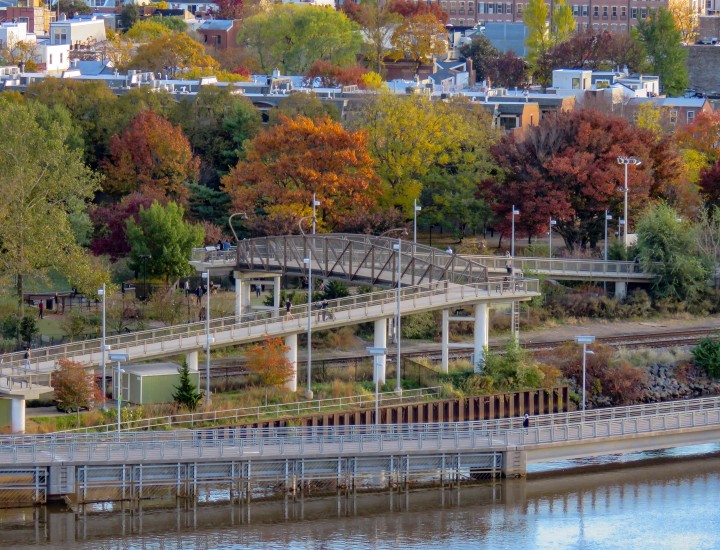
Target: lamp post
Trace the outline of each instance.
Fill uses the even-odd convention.
[[[638,166],[642,164],[640,160],[632,156],[618,156],[617,159],[618,164],[624,165],[624,186],[623,190],[624,194],[624,222],[625,220],[623,239],[625,251],[628,247],[628,193],[629,189],[628,176],[628,165],[633,165]]]
[[[306,266],[308,270],[308,296],[307,319],[307,381],[306,398],[309,400],[313,398],[313,392],[311,388],[311,362],[312,358],[311,337],[312,333],[311,329],[312,305],[312,277],[311,254],[310,252],[310,257],[303,259],[303,262]]]
[[[607,262],[608,260],[608,245],[609,247],[608,238],[608,222],[613,219],[612,215],[605,209],[604,230],[604,261]],[[607,292],[607,281],[604,281],[603,284],[605,292]]]
[[[117,392],[116,396],[117,406],[117,431],[119,436],[121,429],[121,406],[122,398],[121,375],[125,372],[121,367],[121,363],[129,361],[129,354],[124,352],[111,352],[108,357],[112,361],[117,361],[117,377],[116,390]]]
[[[105,354],[106,356],[106,298],[105,296],[106,292],[105,283],[103,283],[102,288],[98,290],[98,295],[102,296],[102,316],[101,339],[101,380],[102,402],[102,407],[104,411],[106,409],[105,396],[106,363]]]
[[[312,234],[315,235],[316,231],[316,207],[320,205],[320,201],[316,199],[316,195],[317,194],[313,193],[312,202]]]
[[[379,236],[381,237],[391,232],[399,231],[397,243],[392,244],[392,248],[396,251],[397,275],[396,300],[396,316],[395,325],[397,353],[396,384],[396,392],[401,392],[401,252],[402,236],[407,235],[406,228],[394,228],[384,232]]]
[[[512,205],[511,218],[511,257],[515,258],[515,216],[519,215],[520,211],[515,208],[515,205]]]
[[[205,401],[207,407],[210,403],[210,345],[215,341],[210,336],[210,272],[208,267],[207,271],[202,273],[202,278],[206,280],[206,317],[205,321],[206,335],[206,388]]]
[[[386,353],[386,348],[376,347],[367,347],[367,351],[373,356],[373,369],[375,384],[375,430],[377,431],[379,423],[379,370],[382,359]]]
[[[143,262],[143,300],[147,300],[147,271],[146,264],[147,260],[151,258],[151,255],[147,254],[143,254],[138,256]]]
[[[413,220],[413,243],[416,244],[417,242],[417,214],[422,210],[422,206],[417,204],[417,199],[414,199]]]
[[[304,258],[303,263],[308,267],[308,295],[307,318],[307,379],[306,398],[309,400],[313,398],[313,393],[311,387],[311,360],[312,356],[311,347],[311,318],[312,296],[312,242],[308,249],[308,258]],[[313,235],[315,230],[315,217],[302,217],[298,222],[298,227],[304,238],[306,236],[303,230],[302,225],[303,221],[307,219],[312,219],[313,225]],[[313,193],[313,214],[315,211],[315,206],[319,205],[319,201],[315,201],[315,196]]]
[[[587,350],[587,345],[594,343],[596,337],[591,335],[587,335],[585,336],[575,336],[575,342],[583,346],[582,375],[582,411],[584,412],[586,408],[586,369],[587,355],[595,353],[590,350]]]
[[[549,258],[552,258],[552,233],[553,233],[552,229],[554,225],[558,222],[550,217],[549,222]]]

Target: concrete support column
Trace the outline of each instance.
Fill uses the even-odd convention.
[[[281,275],[273,275],[274,289],[274,299],[273,303],[274,311],[274,316],[276,317],[280,315],[280,311],[281,303],[280,305],[281,282]]]
[[[621,300],[625,299],[627,292],[627,282],[622,281],[615,281],[615,291],[614,295],[616,299]]]
[[[243,280],[241,286],[241,315],[245,315],[251,311],[251,304],[250,300],[251,298],[251,294],[250,289],[251,285],[248,280]]]
[[[198,372],[198,351],[187,352],[185,359],[188,366],[189,371],[194,372]]]
[[[442,356],[441,364],[442,372],[447,373],[449,369],[449,310],[443,308],[442,313],[442,328],[441,332],[442,344],[441,346]]]
[[[235,272],[235,294],[234,298],[235,306],[235,317],[236,321],[240,320],[242,313],[242,293],[243,283],[242,279],[238,276],[238,272]]]
[[[477,303],[475,307],[474,345],[474,352],[475,372],[480,372],[479,362],[483,360],[484,356],[484,347],[488,346],[489,342],[489,309],[487,303]]]
[[[285,385],[288,390],[292,392],[297,392],[297,351],[298,347],[297,340],[297,334],[291,334],[285,337],[285,345],[288,349],[286,353],[286,357],[292,366],[292,375]]]
[[[502,476],[508,478],[525,477],[527,472],[527,455],[526,451],[519,450],[515,448],[503,452],[502,469]]]
[[[11,398],[11,429],[13,433],[25,433],[25,399],[19,398]]]
[[[379,319],[374,322],[374,347],[381,348],[387,348],[387,318]],[[376,376],[379,377],[379,384],[384,384],[386,380],[386,355],[382,355],[375,358],[377,368],[374,369],[374,383],[378,383]]]

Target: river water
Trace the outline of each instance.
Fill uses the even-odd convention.
[[[720,445],[699,447],[554,464],[533,468],[528,479],[491,482],[483,485],[395,492],[252,503],[248,506],[223,504],[157,509],[76,514],[59,507],[0,511],[0,548],[127,549],[314,549],[347,548],[354,550],[452,548],[530,549],[720,549]]]

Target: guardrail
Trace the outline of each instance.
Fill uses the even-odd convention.
[[[603,419],[587,422],[548,425],[500,431],[469,429],[461,423],[449,427],[441,426],[432,431],[378,431],[356,434],[327,434],[312,436],[295,435],[259,437],[248,437],[249,431],[239,429],[220,431],[221,437],[203,438],[203,431],[184,432],[186,439],[167,440],[158,438],[140,443],[130,442],[121,437],[114,440],[107,435],[103,441],[54,442],[6,445],[0,447],[0,464],[37,464],[60,461],[65,463],[74,462],[81,464],[117,462],[175,461],[203,459],[264,458],[353,455],[421,451],[495,451],[526,445],[576,443],[585,440],[596,440],[620,436],[632,436],[692,428],[707,427],[715,429],[720,427],[720,409],[670,412],[656,415]]]
[[[524,271],[537,272],[541,273],[546,272],[588,276],[599,275],[626,275],[631,277],[652,279],[655,275],[641,271],[640,264],[630,261],[612,261],[577,259],[561,259],[522,257],[517,256],[511,259],[513,268]],[[482,264],[494,271],[505,271],[507,258],[502,256],[478,255],[468,255],[467,258]]]
[[[206,424],[221,421],[238,421],[251,419],[266,420],[292,415],[293,417],[350,407],[361,408],[375,406],[375,394],[365,394],[353,396],[315,400],[214,411],[180,414],[121,422],[121,431],[157,429],[168,429],[178,427],[191,428],[199,424]],[[410,390],[405,390],[399,395],[394,392],[383,392],[378,394],[380,406],[390,406],[412,401],[436,398],[440,395],[440,386]],[[117,423],[94,426],[54,432],[58,434],[70,434],[100,432],[117,432]]]
[[[488,431],[496,433],[521,429],[523,417],[448,423],[430,423],[338,426],[261,428],[237,428],[159,431],[144,432],[138,431],[90,433],[57,432],[45,434],[10,434],[0,436],[0,447],[24,444],[57,443],[101,443],[111,441],[138,444],[157,441],[186,441],[190,440],[278,438],[289,437],[306,437],[312,439],[320,437],[344,435],[353,436],[382,433],[394,434],[417,433]],[[676,413],[685,413],[720,410],[720,396],[649,404],[540,415],[531,417],[531,427],[552,427],[608,420],[628,419]]]
[[[482,297],[509,297],[539,292],[539,281],[535,279],[520,279],[506,280],[498,278],[487,282],[462,285],[441,281],[402,288],[400,292],[401,308],[412,311],[417,307],[418,300],[427,299],[432,304]],[[205,346],[205,322],[198,322],[106,337],[106,344],[116,351],[129,351],[134,349],[144,355],[148,355],[148,346],[159,344],[159,351],[171,353]],[[252,316],[250,321],[237,322],[234,316],[210,320],[211,336],[215,337],[214,348],[225,343],[217,337],[219,333],[229,333],[230,338],[249,338],[259,332],[270,335],[273,330],[280,333],[295,328],[303,332],[307,325],[308,305],[293,305],[290,316],[283,311],[275,317],[275,311],[265,311]],[[315,322],[318,326],[332,327],[348,321],[366,320],[370,308],[379,307],[382,313],[394,313],[394,307],[397,300],[397,289],[357,295],[329,301],[329,307],[323,310],[319,302],[314,302],[311,306],[312,315],[316,315]],[[40,364],[81,355],[94,364],[100,363],[101,339],[95,339],[32,350],[31,361],[38,373]],[[5,365],[15,367],[23,365],[23,351],[5,355],[11,361]],[[168,341],[176,342],[177,346],[164,346]],[[279,323],[279,327],[270,327],[271,323]],[[325,311],[325,320],[320,316]]]

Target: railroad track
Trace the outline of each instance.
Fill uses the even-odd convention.
[[[615,336],[597,337],[596,342],[614,347],[639,348],[645,347],[660,348],[695,345],[704,338],[720,334],[720,328],[696,329],[673,332],[652,333]],[[211,365],[213,377],[224,377],[246,375],[247,372],[243,365],[243,359],[225,359],[222,363],[215,362]],[[368,362],[370,357],[364,356],[317,359],[313,361],[314,368],[318,368],[316,364],[336,367],[354,365],[360,362]],[[529,351],[538,351],[557,348],[567,344],[569,340],[555,340],[557,341],[527,342],[522,343],[523,348]],[[437,360],[441,360],[441,349],[438,344],[437,348],[428,350],[404,352],[402,357],[410,359],[427,358]],[[454,348],[449,351],[450,360],[469,358],[473,351],[473,347],[469,345],[465,348]],[[504,348],[504,344],[495,344],[490,346],[491,350],[501,352]],[[394,351],[389,345],[387,358],[389,362],[395,359]],[[305,363],[299,358],[298,365]]]

